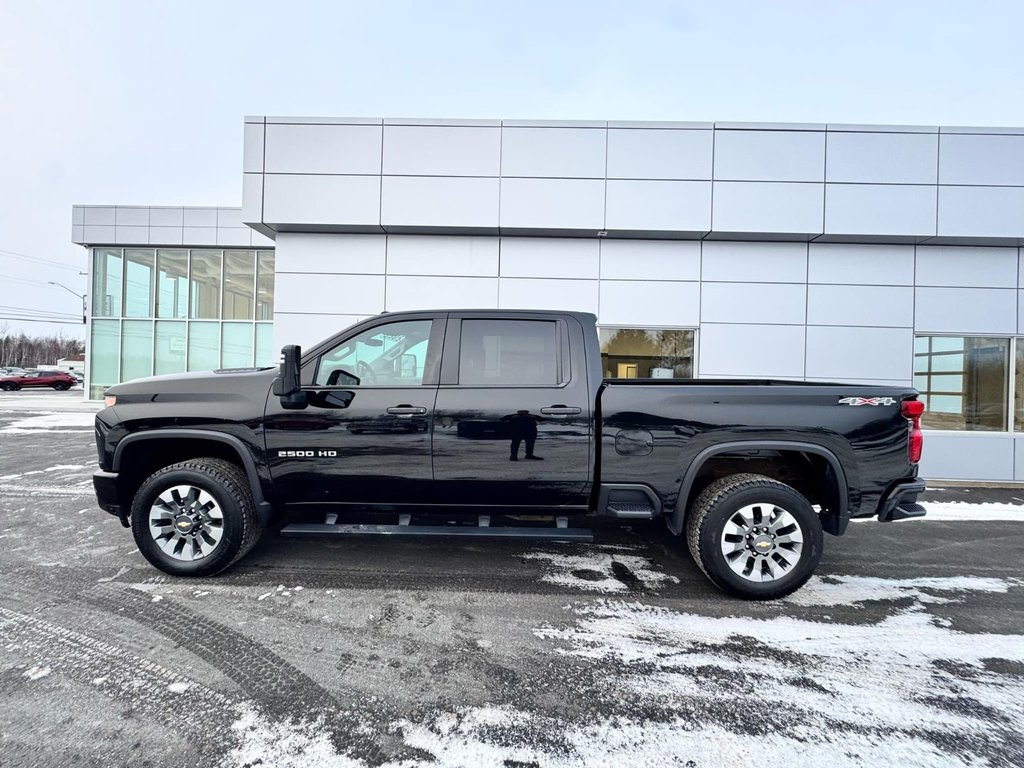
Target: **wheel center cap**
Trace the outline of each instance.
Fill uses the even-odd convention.
[[[771,536],[761,534],[753,542],[754,551],[760,554],[766,554],[773,550],[775,546]]]
[[[174,529],[180,534],[186,534],[191,533],[195,526],[195,522],[187,515],[182,514],[175,517],[174,522]]]

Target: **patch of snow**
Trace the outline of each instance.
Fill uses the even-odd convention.
[[[958,593],[967,591],[980,592],[1006,593],[1011,586],[1024,585],[1024,581],[982,577],[929,577],[906,579],[890,579],[875,577],[849,576],[813,576],[804,587],[784,599],[785,602],[806,606],[823,606],[848,605],[870,601],[890,601],[906,598],[912,598],[921,603],[938,603],[961,602],[962,595],[945,595],[935,593]]]
[[[732,718],[767,717],[773,722],[771,755],[786,755],[786,764],[811,765],[813,761],[799,762],[805,755],[835,766],[900,765],[963,765],[984,763],[986,745],[1001,742],[1024,701],[1024,679],[990,670],[985,661],[995,659],[1024,664],[1024,645],[1018,635],[961,632],[926,610],[934,602],[965,602],[978,593],[1000,593],[1022,585],[1020,581],[992,579],[966,580],[845,580],[819,582],[807,604],[832,605],[848,600],[914,598],[914,604],[878,621],[853,624],[813,621],[787,616],[767,618],[701,616],[635,603],[607,600],[574,608],[577,618],[572,626],[535,629],[536,636],[558,642],[562,653],[612,666],[608,681],[613,696],[670,711],[679,708],[706,713],[662,734],[680,755],[707,740],[708,749],[727,749],[709,764],[731,765],[744,762],[730,751],[733,744],[749,750],[763,738],[748,736],[740,723],[730,728]],[[647,723],[636,728],[637,764],[657,764],[662,745],[654,737],[662,726]],[[603,738],[629,738],[618,724],[594,724],[609,729]],[[936,751],[935,742],[958,744],[957,751]]]
[[[652,561],[646,557],[594,550],[586,554],[572,555],[556,552],[528,552],[521,556],[525,559],[542,561],[548,568],[541,577],[541,581],[579,590],[602,593],[627,593],[630,587],[617,577],[614,568],[615,562],[626,567],[646,588],[655,589],[667,582],[678,583],[677,577],[657,571]]]
[[[192,686],[192,684],[188,682],[179,682],[170,683],[166,688],[173,693],[183,693],[189,690]]]
[[[95,413],[69,412],[61,412],[59,413],[47,413],[29,416],[11,422],[0,430],[4,434],[14,434],[26,431],[35,432],[41,430],[54,430],[58,428],[94,428]],[[79,429],[73,431],[87,431]]]
[[[80,497],[92,495],[92,491],[84,487],[77,489],[58,486],[16,485],[0,484],[0,491],[14,495],[27,495],[31,496],[42,495],[46,495],[68,497]]]
[[[927,503],[923,505],[927,509],[927,513],[924,517],[913,520],[954,521],[1007,521],[1024,522],[1024,505],[1019,505],[995,503],[984,503],[978,504],[962,502],[947,502],[943,503]]]
[[[70,470],[87,469],[86,465],[74,464],[59,464],[47,468],[42,472],[48,472]]]
[[[943,753],[923,739],[897,731],[884,741],[857,731],[837,735],[835,741],[812,739],[798,741],[780,733],[740,733],[679,718],[666,722],[651,722],[626,718],[604,719],[592,724],[566,727],[561,721],[504,707],[467,708],[453,715],[441,715],[426,723],[402,723],[406,743],[430,754],[434,760],[425,764],[454,768],[505,768],[510,765],[541,765],[547,768],[600,768],[681,766],[737,766],[750,764],[751,756],[770,755],[773,761],[795,768],[819,768],[823,766],[863,766],[896,765],[908,768],[934,768],[940,766],[964,768],[972,764]],[[561,747],[537,745],[531,735],[541,731],[561,743]]]
[[[366,768],[366,764],[338,753],[323,722],[271,722],[252,707],[245,707],[239,718],[232,723],[231,730],[240,743],[225,755],[221,764],[226,768],[238,768],[259,765],[277,768],[306,768],[311,765],[320,768]]]
[[[151,602],[158,602],[163,600],[163,596],[159,594],[155,594],[152,598]]]
[[[258,601],[262,601],[272,596],[274,592],[268,592],[261,595],[257,598]]]
[[[24,675],[22,676],[34,681],[38,680],[49,675],[52,671],[50,667],[33,666],[22,674]]]

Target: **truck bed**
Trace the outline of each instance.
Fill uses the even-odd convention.
[[[916,472],[907,455],[907,421],[900,411],[900,402],[917,394],[911,387],[805,382],[764,379],[708,380],[644,380],[604,380],[598,399],[601,436],[599,454],[599,479],[602,484],[645,484],[653,488],[666,515],[674,508],[688,469],[708,456],[708,452],[760,460],[776,451],[775,443],[803,444],[811,454],[834,458],[849,496],[836,527],[840,533],[851,516],[874,514],[881,499],[896,478],[912,477]]]

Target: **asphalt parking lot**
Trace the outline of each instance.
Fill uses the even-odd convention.
[[[707,583],[681,545],[656,525],[600,530],[593,545],[372,539],[298,540],[267,535],[245,561],[216,579],[177,580],[155,571],[138,555],[129,532],[95,506],[89,479],[95,462],[90,414],[76,393],[9,393],[0,397],[0,766],[499,766],[729,766],[759,764],[798,766],[1024,766],[1024,573],[1024,506],[1016,491],[953,490],[930,495],[933,518],[896,524],[856,523],[843,539],[828,538],[818,577],[784,602],[748,603],[724,597]]]

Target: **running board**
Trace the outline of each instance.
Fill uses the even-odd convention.
[[[562,527],[496,527],[488,525],[471,526],[419,525],[402,524],[398,525],[357,524],[294,523],[282,528],[281,535],[290,537],[328,535],[352,535],[430,537],[511,538],[557,541],[593,542],[593,533],[590,529]]]

